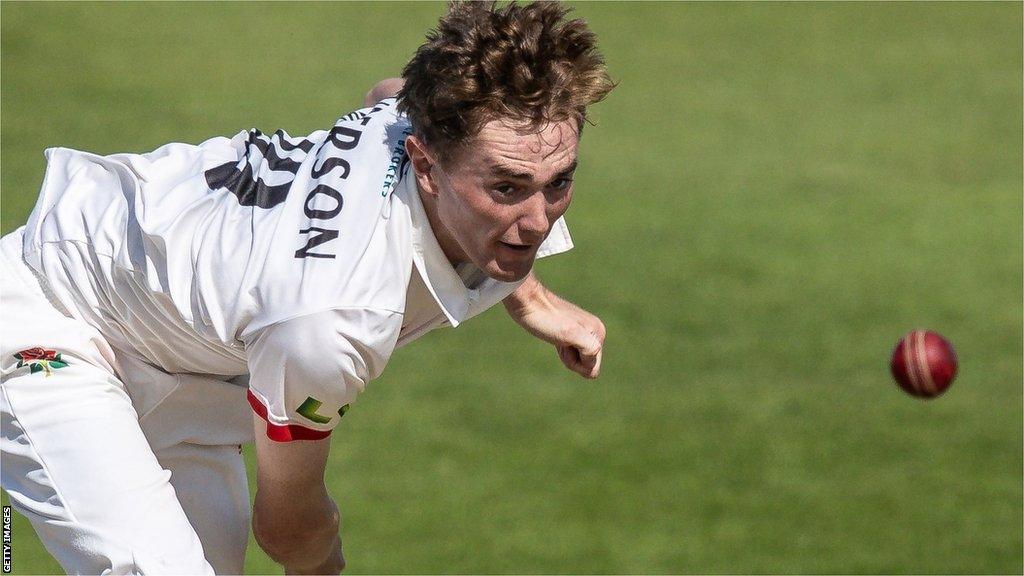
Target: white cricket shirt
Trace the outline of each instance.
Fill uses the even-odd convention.
[[[140,357],[169,373],[186,372],[228,377],[249,373],[249,404],[268,422],[268,436],[279,441],[325,438],[368,381],[381,375],[394,349],[442,325],[455,326],[507,297],[519,284],[491,280],[472,264],[455,268],[448,262],[429,226],[403,146],[410,124],[396,111],[394,98],[344,116],[333,128],[294,138],[279,130],[270,137],[254,129],[229,138],[213,138],[199,145],[169,144],[147,154],[117,154],[104,157],[63,148],[47,149],[48,168],[40,196],[24,232],[24,255],[68,313],[97,327],[113,347]],[[559,220],[538,253],[540,257],[568,250],[572,245],[564,220]]]

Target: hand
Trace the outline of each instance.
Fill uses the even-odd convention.
[[[340,538],[338,538],[332,550],[324,561],[317,566],[296,568],[287,566],[283,568],[286,575],[324,575],[328,574],[333,575],[339,574],[345,567],[345,562]]]
[[[605,326],[598,317],[561,298],[541,285],[531,273],[527,280],[511,295],[504,302],[507,311],[516,322],[534,336],[555,346],[561,361],[569,369],[587,378],[597,378],[600,373],[604,339],[606,334]]]

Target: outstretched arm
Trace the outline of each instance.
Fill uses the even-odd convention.
[[[587,378],[597,378],[600,373],[603,348],[606,333],[604,324],[598,317],[561,298],[542,285],[532,271],[524,282],[510,295],[503,302],[509,315],[530,334],[555,346],[562,363],[569,369]]]

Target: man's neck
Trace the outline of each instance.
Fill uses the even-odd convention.
[[[438,215],[436,197],[422,191],[418,183],[414,181],[415,186],[432,232],[443,252],[453,268],[469,260],[449,230],[442,223]]]

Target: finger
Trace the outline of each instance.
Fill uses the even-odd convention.
[[[595,356],[602,346],[602,340],[597,335],[594,329],[582,323],[576,323],[572,328],[568,338],[562,343],[577,347],[584,356]]]
[[[578,356],[575,350],[570,346],[564,346],[560,345],[556,347],[558,354],[560,360],[566,368],[575,371],[575,367],[579,362]]]
[[[559,357],[565,367],[570,370],[582,376],[586,377],[587,373],[583,366],[577,348],[570,346],[559,346],[558,351]]]
[[[590,362],[582,358],[578,348],[570,346],[557,346],[559,357],[562,362],[567,368],[583,377],[590,379],[596,378],[599,374],[600,368],[600,353],[598,354],[596,362]]]
[[[577,342],[574,346],[578,349],[580,358],[588,368],[593,366],[596,362],[602,348],[602,343],[594,333],[587,331],[577,336]]]
[[[603,353],[603,346],[606,332],[603,323],[598,319],[594,317],[595,323],[594,328],[591,332],[592,339],[590,343],[590,348],[581,349],[581,359],[588,372],[583,375],[591,379],[599,377],[601,364]]]
[[[598,352],[596,360],[594,364],[588,377],[594,379],[598,378],[600,374],[602,360],[603,354],[603,347],[602,350]]]
[[[592,379],[597,378],[600,372],[600,368],[602,353],[600,349],[595,355],[589,356],[580,355],[580,374],[587,378]]]

